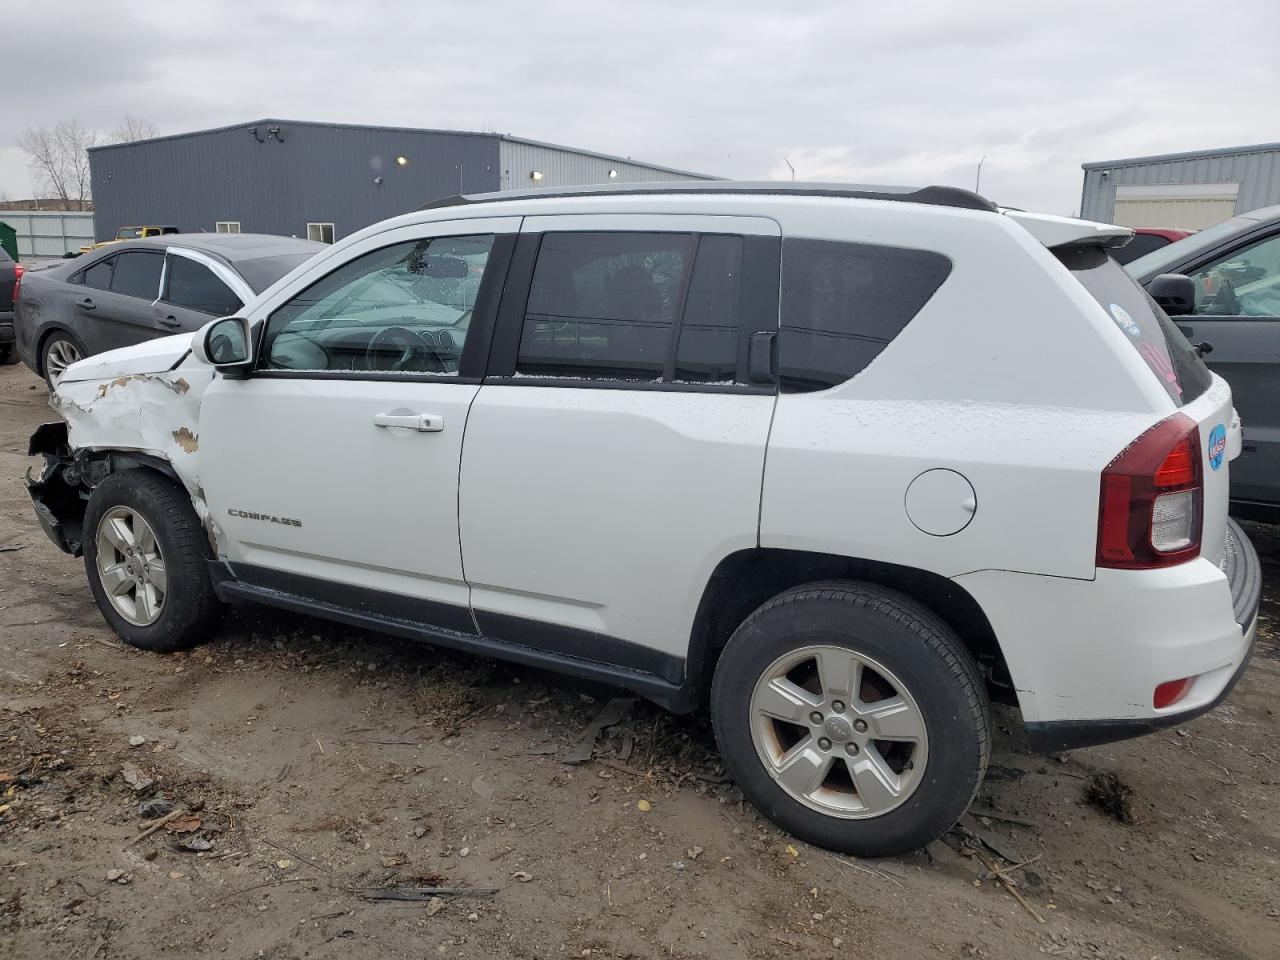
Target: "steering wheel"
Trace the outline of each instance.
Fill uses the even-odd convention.
[[[432,344],[419,334],[404,327],[391,326],[379,330],[369,341],[366,352],[366,369],[397,372],[418,372],[447,373],[445,365]],[[399,354],[388,366],[386,354],[397,350]],[[416,365],[420,360],[422,365]]]

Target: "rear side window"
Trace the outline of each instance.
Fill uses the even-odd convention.
[[[943,283],[951,269],[950,259],[936,252],[821,240],[787,239],[783,247],[780,353],[780,386],[785,393],[826,389],[849,379],[866,367],[905,327]]]
[[[517,374],[641,380],[662,379],[673,320],[681,309],[686,276],[691,266],[696,237],[687,234],[613,233],[546,233],[540,246],[529,297],[517,365]]]
[[[548,232],[541,239],[526,309],[516,365],[517,376],[661,383],[747,385],[748,342],[753,332],[777,330],[778,239],[709,234],[622,232]]]
[[[115,257],[115,268],[111,278],[110,288],[113,292],[149,301],[155,301],[159,295],[164,255],[160,253],[128,252]]]
[[[234,314],[242,305],[241,301],[231,290],[205,266],[186,257],[171,255],[169,259],[168,276],[164,298],[166,302],[214,316],[224,316]]]
[[[1181,406],[1202,395],[1211,383],[1211,374],[1186,339],[1166,314],[1105,250],[1096,246],[1052,251],[1106,311],[1159,380],[1171,398]]]
[[[113,263],[115,257],[110,257],[102,260],[86,268],[81,277],[81,281],[84,285],[92,288],[105,290],[110,288]]]

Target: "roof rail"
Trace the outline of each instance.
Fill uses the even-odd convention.
[[[858,199],[887,200],[952,207],[998,213],[997,205],[978,194],[964,189],[946,186],[911,187],[784,181],[655,181],[620,184],[599,184],[565,187],[549,187],[447,197],[422,205],[421,210],[524,199],[677,194],[727,194],[811,196]]]

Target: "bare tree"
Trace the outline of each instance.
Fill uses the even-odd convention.
[[[149,139],[156,137],[159,131],[155,124],[143,118],[130,115],[126,115],[124,121],[111,131],[109,140],[113,143],[126,143]]]
[[[60,121],[53,129],[42,127],[26,128],[18,138],[18,146],[27,156],[28,166],[37,189],[51,194],[61,201],[64,209],[83,209],[91,194],[87,149],[98,143],[98,135],[75,120]]]

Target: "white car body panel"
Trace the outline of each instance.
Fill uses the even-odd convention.
[[[1227,385],[1218,377],[1197,400],[1178,408],[1112,318],[1044,245],[1116,239],[1126,229],[1032,214],[829,197],[701,194],[523,199],[416,212],[367,228],[321,253],[246,309],[255,323],[318,278],[365,251],[412,237],[551,229],[654,229],[747,232],[926,249],[948,256],[954,269],[930,301],[864,371],[826,391],[773,395],[296,377],[227,380],[189,359],[170,373],[190,339],[168,338],[74,364],[55,397],[77,449],[138,449],[170,461],[194,500],[222,559],[602,634],[677,658],[686,656],[694,613],[712,570],[725,556],[757,545],[893,563],[950,578],[974,598],[994,627],[1027,721],[1151,718],[1153,685],[1195,673],[1205,674],[1176,712],[1212,700],[1247,652],[1250,630],[1235,623],[1222,561],[1230,458],[1240,451],[1240,432]],[[1099,475],[1108,462],[1150,427],[1178,412],[1199,424],[1201,451],[1217,424],[1226,428],[1226,457],[1218,470],[1205,466],[1202,557],[1162,571],[1121,571],[1096,568]],[[972,515],[950,535],[927,534],[908,514],[905,499],[913,480],[929,469],[953,471],[968,481],[929,487],[928,516]],[[440,434],[373,427],[373,416],[397,411],[443,417]],[[234,510],[301,519],[300,528],[240,516]]]

